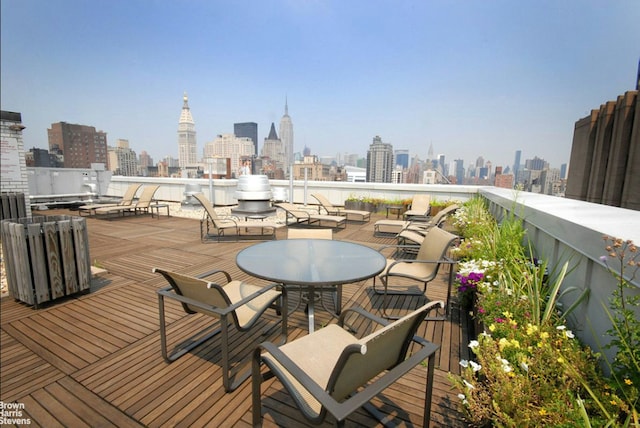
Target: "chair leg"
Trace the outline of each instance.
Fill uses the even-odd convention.
[[[221,339],[222,345],[222,369],[223,385],[226,392],[231,392],[238,388],[243,382],[251,376],[251,366],[250,366],[234,375],[231,375],[231,371],[229,355],[228,330],[228,324],[225,316],[220,320],[221,324],[222,335]],[[238,366],[242,365],[241,361]]]
[[[252,427],[262,427],[261,402],[261,384],[263,379],[260,372],[261,366],[261,348],[259,347],[254,350],[252,358]]]
[[[188,352],[221,332],[220,328],[216,329],[202,338],[183,347],[170,354],[167,348],[166,325],[164,305],[164,297],[160,294],[158,294],[159,304],[160,331],[161,347],[162,355],[166,362],[170,363],[176,360]]]
[[[427,363],[428,364],[427,371],[427,379],[425,393],[425,402],[423,416],[423,427],[429,428],[430,424],[430,418],[433,387],[434,376],[435,356],[435,352],[428,357]]]

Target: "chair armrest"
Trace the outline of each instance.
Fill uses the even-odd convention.
[[[281,284],[276,283],[272,283],[263,287],[259,290],[247,296],[241,300],[224,309],[228,312],[233,311],[238,308],[248,303],[252,300],[270,290],[274,288],[279,288],[280,293],[286,293],[286,288]]]
[[[345,318],[350,312],[354,312],[361,316],[362,316],[383,326],[390,324],[388,320],[377,316],[371,313],[360,307],[352,307],[343,310],[340,315],[338,322],[338,326],[344,326],[344,322]],[[354,331],[350,326],[347,327],[351,330]]]
[[[217,270],[212,270],[201,274],[196,276],[196,278],[201,279],[211,276],[217,273],[221,273],[224,274],[227,280],[227,283],[231,281],[232,280],[230,274],[224,270],[216,269]]]
[[[222,308],[205,304],[201,302],[178,294],[174,292],[172,287],[170,286],[157,290],[157,293],[168,298],[208,311],[215,313],[221,316],[227,315],[235,310],[239,307],[249,302],[264,293],[275,287],[281,286],[280,284],[271,284],[264,287],[260,290],[225,308]],[[286,289],[283,287],[280,289],[281,293],[286,293]]]
[[[398,259],[393,261],[389,266],[386,271],[386,275],[392,275],[391,271],[392,267],[398,264],[405,263],[411,263],[434,264],[455,264],[458,262],[447,258],[444,258],[439,260],[426,260],[404,259]],[[411,247],[413,246],[408,246]]]

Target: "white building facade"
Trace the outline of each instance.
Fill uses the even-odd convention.
[[[205,159],[207,158],[222,157],[230,159],[230,165],[231,173],[237,177],[241,175],[242,169],[241,158],[247,156],[252,156],[255,154],[254,149],[254,144],[251,138],[245,137],[237,137],[233,134],[223,134],[217,136],[214,140],[205,144],[203,154]]]
[[[179,166],[182,168],[195,165],[197,162],[196,136],[195,125],[188,103],[188,98],[185,92],[183,99],[183,106],[180,117],[178,127],[178,142]]]

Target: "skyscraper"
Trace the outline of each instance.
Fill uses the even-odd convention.
[[[454,161],[455,165],[455,172],[456,180],[457,184],[461,184],[459,185],[465,184],[465,176],[464,161],[461,159],[457,159]]]
[[[179,150],[178,155],[180,168],[184,168],[196,164],[197,160],[196,137],[195,125],[188,103],[188,97],[185,91],[183,98],[183,105],[178,126],[178,142]]]
[[[522,151],[518,149],[515,153],[515,158],[513,168],[513,173],[514,179],[517,183],[518,181],[518,174],[520,169],[521,157]]]
[[[240,138],[244,137],[249,138],[253,141],[254,147],[254,154],[258,155],[258,124],[253,122],[246,122],[242,123],[234,123],[234,132],[235,136]]]
[[[103,163],[106,167],[107,163],[107,142],[106,133],[101,131],[96,131],[95,127],[91,126],[71,124],[64,122],[52,123],[51,129],[47,129],[48,136],[49,152],[61,151],[64,157],[63,166],[66,168],[90,168],[92,163]]]
[[[371,145],[367,153],[367,164],[366,181],[369,182],[390,183],[393,169],[393,146],[387,143],[383,143],[379,136],[375,136]]]
[[[284,170],[288,171],[290,167],[293,162],[293,141],[294,143],[293,125],[290,117],[288,113],[288,102],[289,101],[285,100],[285,112],[280,122],[279,131],[280,135],[280,139],[282,143],[284,151],[284,157],[283,162],[285,163]]]
[[[277,168],[284,170],[286,169],[285,160],[285,153],[282,141],[278,136],[276,132],[274,123],[272,123],[268,137],[264,141],[261,156],[270,158],[275,164]]]
[[[400,150],[395,150],[395,163],[396,167],[398,165],[402,166],[402,168],[407,169],[409,165],[409,150],[403,149],[398,149]]]

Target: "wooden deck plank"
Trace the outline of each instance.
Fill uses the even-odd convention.
[[[92,263],[106,267],[108,272],[92,280],[91,293],[53,302],[39,311],[6,297],[0,302],[2,334],[0,393],[2,400],[9,398],[23,402],[34,426],[234,426],[243,427],[251,425],[250,381],[231,394],[223,393],[218,339],[212,339],[170,365],[160,355],[157,290],[167,284],[162,277],[150,271],[155,265],[194,275],[216,268],[229,271],[232,277],[261,285],[267,283],[240,272],[235,263],[236,252],[256,242],[200,243],[198,220],[147,216],[130,216],[111,220],[87,218]],[[441,345],[436,361],[432,411],[432,426],[464,427],[464,422],[458,410],[459,402],[447,378],[447,371],[459,372],[459,359],[468,357],[469,321],[453,304],[450,320],[422,323],[418,334]],[[373,401],[395,416],[395,421],[407,425],[420,426],[425,381],[424,368],[419,366]],[[278,381],[270,380],[263,385],[264,426],[309,426]],[[166,310],[170,347],[209,324],[211,320],[201,315],[187,316],[178,304],[167,301]],[[382,296],[372,293],[372,279],[343,286],[343,307],[359,306],[381,316]],[[359,242],[374,248],[393,243],[394,238],[373,238],[374,216],[368,225],[349,223],[346,229],[335,234],[335,238]],[[253,346],[264,338],[257,332],[246,337],[234,332],[231,336],[234,361],[245,360]],[[303,304],[290,317],[289,341],[306,333],[307,322]],[[393,297],[390,307],[393,312],[405,313],[427,301],[426,297]],[[432,300],[446,298],[447,276],[444,271],[428,288],[427,297]],[[379,426],[368,413],[361,409],[347,420],[347,426]],[[317,304],[317,327],[336,321]],[[360,319],[355,325],[363,334],[374,327]],[[300,298],[298,293],[290,293],[290,309]],[[328,307],[334,307],[328,292],[321,297]],[[276,231],[277,239],[285,239],[285,228]]]

